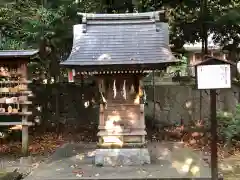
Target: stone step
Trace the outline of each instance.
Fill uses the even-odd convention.
[[[127,135],[127,136],[131,135],[129,136],[134,135],[132,136],[141,135],[139,136],[147,135],[147,134],[145,130],[134,130],[127,132],[116,132],[112,133],[107,131],[101,130],[100,130],[97,135],[100,136],[123,136]]]
[[[133,125],[129,123],[128,125],[128,123],[117,125],[115,126],[119,127],[119,126],[123,129],[132,129],[136,130],[145,129],[144,127],[146,126],[144,126],[139,122],[138,122],[134,124]],[[110,128],[103,127],[107,125],[103,125],[101,129],[106,130]]]
[[[120,146],[116,144],[110,143],[111,144],[107,143],[98,144],[97,146],[98,148],[109,149],[110,146],[112,149],[121,148],[144,148],[146,147],[146,143],[140,142],[142,143],[138,143],[134,142],[135,143],[124,142],[123,145]]]
[[[139,130],[145,130],[146,128],[144,124],[144,126],[140,126],[140,124],[138,127],[134,127],[134,130],[138,131]],[[98,129],[101,130],[106,130],[107,129],[106,126],[98,126]]]
[[[135,131],[145,131],[146,127],[144,126],[140,127],[142,126],[140,125],[136,127],[131,128]],[[103,131],[107,130],[106,126],[98,126],[99,131],[100,130],[105,130]]]
[[[140,108],[125,107],[106,107],[108,108],[104,109],[105,113],[107,111],[140,111]]]
[[[96,152],[95,161],[95,165],[100,166],[111,166],[109,167],[117,166],[121,166],[125,165],[128,166],[139,165],[150,164],[150,155],[147,148],[139,148],[135,149],[97,149]]]
[[[140,121],[140,115],[137,114],[133,116],[133,117],[122,114],[120,114],[119,117],[118,116],[115,120],[120,120],[122,124],[123,123],[130,121],[135,121],[133,122],[137,121],[136,122]],[[110,114],[104,114],[104,120],[106,121],[111,119],[112,118],[113,118],[113,120],[115,119],[112,117],[110,117],[115,115],[108,113]]]
[[[105,111],[103,112],[104,116],[110,115],[115,116],[113,115],[118,115],[122,117],[132,117],[136,119],[138,117],[133,117],[135,116],[139,116],[141,114],[140,111],[141,110],[126,111],[128,110],[107,110],[109,111]]]
[[[120,111],[119,115],[122,120],[136,120],[140,119],[139,116],[140,118],[140,113],[137,113],[133,116],[129,116],[125,114],[127,113],[123,112],[121,113]],[[104,115],[105,117],[110,116],[114,116],[114,114],[110,112],[106,113],[104,113]]]
[[[131,118],[122,118],[121,122],[114,124],[117,126],[126,127],[124,128],[130,127],[136,129],[141,129],[142,125],[141,121],[140,120],[136,120],[135,118],[135,120]],[[108,120],[106,117],[105,119],[105,123],[103,125],[104,126],[108,123],[106,123]],[[133,124],[130,122],[135,121]]]
[[[138,107],[141,105],[139,104],[129,103],[119,102],[121,103],[111,102],[106,103],[109,105],[107,106],[131,106]]]
[[[140,119],[140,115],[142,114],[134,112],[130,114],[126,113],[128,112],[122,111],[122,112],[118,112],[118,114],[116,115],[115,113],[111,112],[106,112],[104,113],[104,117],[107,118],[108,116],[119,116],[121,120],[138,120]]]
[[[105,110],[104,108],[104,112],[113,111],[129,111],[127,112],[131,111],[129,112],[133,111],[133,112],[137,111],[138,112],[139,111],[140,113],[140,108],[139,107],[135,107],[121,106],[118,106],[114,107],[107,107]]]
[[[133,109],[140,110],[140,106],[127,106],[121,105],[123,106],[107,106],[104,110],[104,111],[111,110],[124,110]]]
[[[129,101],[123,100],[107,100],[107,104],[133,104],[134,106],[134,100],[127,100]]]

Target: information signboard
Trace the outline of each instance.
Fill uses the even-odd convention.
[[[216,89],[231,88],[231,74],[230,65],[228,64],[222,64],[218,65],[201,65],[197,66],[197,83],[198,89]]]

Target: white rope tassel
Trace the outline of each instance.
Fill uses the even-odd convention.
[[[147,96],[145,90],[143,88],[143,99],[145,103],[147,100]]]
[[[114,80],[113,87],[114,98],[115,100],[117,92],[116,87],[116,80]]]
[[[123,96],[126,101],[126,80],[124,80],[123,87]]]
[[[105,104],[105,108],[107,108],[107,102],[104,96],[103,97],[103,93],[101,91],[101,96],[103,101]]]
[[[134,94],[135,91],[134,86],[133,84],[131,85],[130,94]]]

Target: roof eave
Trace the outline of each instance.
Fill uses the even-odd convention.
[[[195,63],[193,66],[206,65],[211,61],[216,61],[223,64],[228,64],[232,66],[236,66],[236,63],[233,62],[229,60],[227,60],[220,58],[212,56],[206,55],[204,56],[204,60],[200,62]]]
[[[84,70],[89,71],[96,71],[100,70],[102,71],[113,68],[120,70],[129,69],[133,69],[156,70],[160,70],[168,66],[175,65],[179,63],[180,61],[176,59],[175,60],[163,62],[153,63],[132,64],[116,64],[98,65],[93,65],[91,64],[87,65],[83,65],[71,63],[70,63],[66,61],[59,64],[67,68],[75,68]]]
[[[0,59],[16,58],[28,58],[32,57],[40,52],[39,51],[38,49],[33,49],[31,50],[4,50],[0,51]]]

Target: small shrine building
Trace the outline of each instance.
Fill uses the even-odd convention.
[[[74,34],[72,50],[67,60],[60,63],[70,70],[73,76],[85,75],[92,76],[97,80],[101,99],[99,109],[99,119],[98,134],[99,140],[95,158],[95,165],[123,165],[146,164],[150,164],[150,157],[146,146],[145,135],[146,137],[144,107],[144,92],[142,80],[145,75],[153,70],[161,70],[177,62],[169,47],[169,35],[168,24],[160,18],[164,12],[156,11],[157,12],[118,14],[97,14],[79,13],[82,17],[82,23],[74,26]]]

